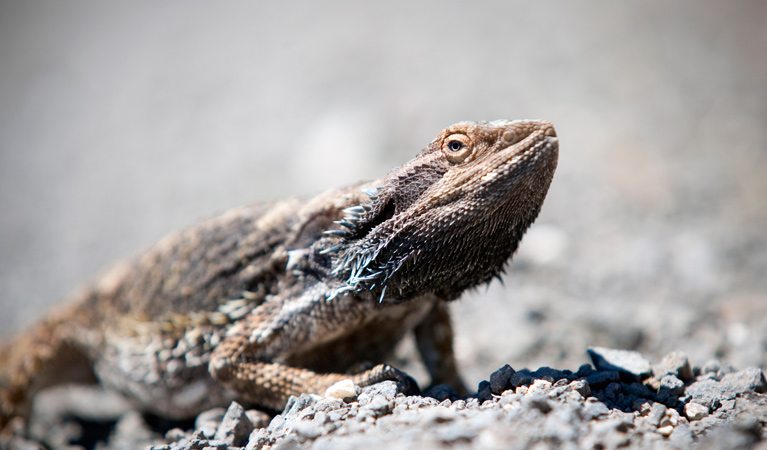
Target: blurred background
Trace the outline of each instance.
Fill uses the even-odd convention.
[[[585,361],[589,344],[638,350],[655,362],[671,350],[684,350],[695,365],[717,357],[738,367],[767,365],[767,3],[760,1],[488,2],[402,1],[374,2],[337,1],[233,2],[105,2],[1,1],[0,7],[0,337],[8,337],[40,316],[49,305],[65,298],[78,284],[171,232],[241,204],[305,193],[381,176],[411,158],[443,128],[460,120],[544,118],[554,122],[560,138],[560,164],[541,216],[527,236],[502,285],[496,282],[456,301],[457,355],[468,382],[476,383],[507,362],[515,368],[546,366],[574,370]],[[397,352],[405,365],[413,350],[407,342]],[[419,366],[405,366],[422,378]]]

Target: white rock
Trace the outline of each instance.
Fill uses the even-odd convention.
[[[339,399],[352,398],[356,397],[357,393],[357,388],[351,379],[344,379],[334,384],[327,389],[325,393],[325,397]]]
[[[699,420],[709,415],[709,411],[707,407],[694,402],[690,402],[685,405],[685,414],[690,421]]]

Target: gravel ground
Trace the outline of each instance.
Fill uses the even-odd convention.
[[[30,428],[34,439],[55,446],[69,442],[86,445],[95,439],[102,439],[101,449],[124,449],[149,447],[153,450],[245,449],[288,448],[344,449],[388,447],[403,448],[535,448],[610,449],[621,448],[676,449],[701,448],[720,449],[767,448],[767,382],[761,369],[750,368],[739,371],[715,359],[700,367],[692,367],[684,353],[674,351],[654,366],[637,352],[596,347],[588,350],[594,364],[583,364],[576,372],[547,368],[516,371],[507,364],[479,383],[478,393],[461,400],[448,386],[436,386],[417,396],[398,394],[396,384],[388,381],[360,390],[348,380],[329,388],[324,397],[305,394],[289,401],[286,410],[272,419],[258,410],[246,410],[234,401],[227,409],[217,408],[199,414],[192,427],[169,423],[151,425],[128,405],[95,413],[103,418],[110,415],[116,420],[99,428],[88,429],[83,422],[70,419],[74,403],[93,416],[93,404],[110,404],[110,394],[101,391],[49,394],[45,402],[39,402]],[[18,440],[13,444],[35,448],[35,443]]]
[[[459,120],[542,118],[553,120],[560,138],[560,164],[540,218],[525,238],[504,280],[454,302],[457,359],[467,381],[476,386],[501,367],[580,371],[582,364],[595,364],[586,350],[598,347],[635,351],[652,363],[653,375],[589,385],[590,395],[572,375],[493,392],[492,399],[441,404],[421,397],[393,397],[390,391],[360,393],[357,402],[303,399],[251,439],[251,445],[371,447],[382,441],[422,447],[511,447],[533,442],[540,446],[683,448],[692,440],[707,448],[745,448],[764,436],[765,405],[759,382],[735,388],[731,379],[754,380],[767,366],[767,59],[767,5],[763,2],[656,1],[598,2],[433,2],[242,4],[213,9],[203,2],[106,4],[79,0],[65,3],[0,2],[0,267],[0,336],[9,337],[100,270],[177,229],[239,204],[302,193],[376,177],[413,156],[440,129]],[[42,423],[73,409],[86,421],[64,421],[50,445],[60,446],[84,428],[88,446],[111,435],[111,448],[135,448],[136,441],[150,442],[177,426],[165,444],[192,445],[194,423],[172,424],[142,416],[119,400],[104,401],[102,393],[69,389],[69,407],[51,397],[38,408]],[[396,363],[425,386],[428,382],[408,339],[397,350]],[[664,381],[658,366],[673,352],[685,354],[694,372]],[[646,399],[626,405],[620,396]],[[218,439],[205,432],[194,439]]]

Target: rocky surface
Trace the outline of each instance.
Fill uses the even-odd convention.
[[[375,448],[384,443],[391,448],[429,449],[434,448],[575,448],[598,449],[632,448],[651,449],[722,449],[767,448],[767,381],[759,368],[737,370],[714,359],[701,367],[692,367],[683,353],[675,351],[653,366],[638,352],[593,347],[588,351],[595,365],[583,364],[576,372],[545,367],[534,370],[515,370],[507,364],[479,383],[478,393],[462,400],[446,385],[430,388],[421,396],[403,396],[390,381],[355,391],[342,383],[328,390],[325,397],[306,395],[291,399],[284,412],[271,418],[259,410],[246,410],[237,403],[201,413],[192,424],[173,424],[155,421],[127,407],[111,422],[104,422],[97,428],[94,416],[88,421],[76,420],[63,408],[52,414],[49,398],[33,419],[33,434],[49,446],[94,445],[103,450],[149,447],[155,450],[248,449],[286,449],[299,448],[332,449]],[[18,440],[13,443],[20,448],[37,448],[33,442]]]

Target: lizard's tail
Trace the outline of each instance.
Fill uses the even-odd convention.
[[[77,349],[70,338],[72,330],[81,321],[76,309],[70,306],[52,312],[47,318],[19,335],[10,342],[0,343],[0,434],[6,435],[14,430],[18,430],[17,426],[9,425],[16,418],[26,419],[30,412],[32,398],[36,392],[48,386],[75,381],[91,381],[94,377],[84,354]]]

